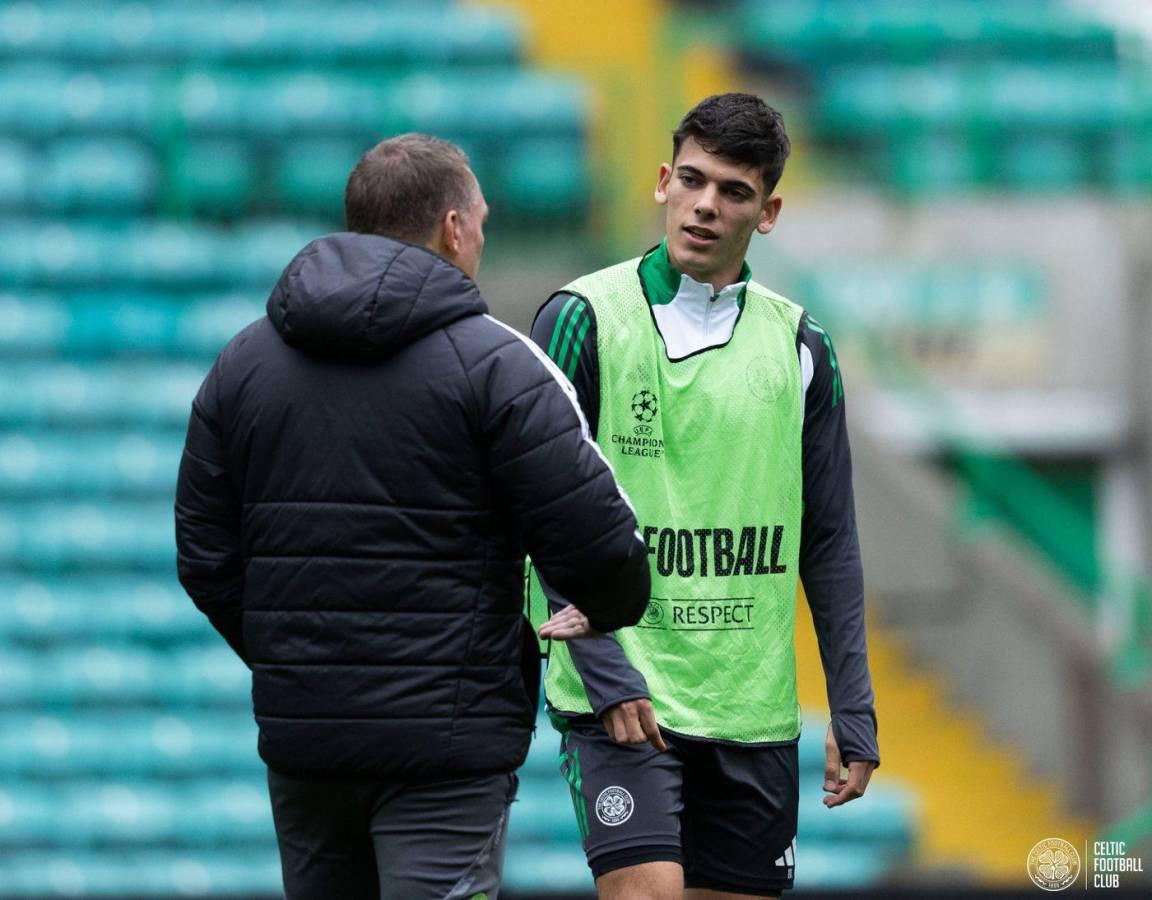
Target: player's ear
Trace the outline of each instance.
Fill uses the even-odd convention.
[[[779,216],[782,206],[782,199],[780,195],[773,193],[768,198],[763,205],[758,223],[755,229],[761,234],[767,234],[772,231]]]
[[[657,186],[654,193],[654,198],[657,204],[664,205],[667,203],[667,190],[670,180],[672,172],[671,166],[666,163],[662,163],[659,169],[658,180]]]
[[[461,224],[459,212],[455,209],[449,209],[444,215],[441,221],[441,240],[445,248],[453,253],[459,252],[461,244]]]

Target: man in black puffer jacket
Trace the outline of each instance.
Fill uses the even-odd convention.
[[[290,263],[269,298],[266,316],[246,328],[223,349],[194,400],[175,501],[179,576],[193,600],[251,669],[260,754],[266,764],[289,898],[497,896],[508,807],[534,722],[539,663],[534,637],[521,613],[523,563],[526,550],[549,583],[603,632],[637,622],[650,594],[647,557],[632,510],[590,437],[569,384],[527,339],[491,318],[472,278],[479,266],[487,207],[463,154],[447,142],[408,134],[379,144],[357,164],[345,192],[348,231],[314,240]]]

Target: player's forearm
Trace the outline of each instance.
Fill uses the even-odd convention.
[[[844,761],[870,760],[879,762],[874,696],[868,664],[864,614],[863,580],[858,567],[855,575],[820,576],[811,574],[804,578],[804,587],[816,630],[825,676],[833,730]]]
[[[631,665],[619,643],[613,635],[609,634],[601,637],[582,639],[568,642],[567,647],[577,671],[584,685],[594,714],[599,717],[607,708],[625,701],[649,697],[647,685],[643,675]],[[563,604],[550,599],[549,608],[553,613],[562,608]]]

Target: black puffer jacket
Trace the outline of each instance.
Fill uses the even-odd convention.
[[[457,268],[423,248],[374,236],[341,233],[313,241],[288,266],[268,301],[267,316],[242,331],[221,353],[194,401],[175,499],[179,576],[191,597],[251,668],[261,755],[270,767],[286,774],[418,778],[511,771],[526,755],[534,713],[535,644],[522,616],[522,560],[527,550],[551,584],[605,630],[637,622],[649,595],[647,554],[613,476],[588,439],[567,384],[553,374],[526,339],[490,318],[474,283]]]

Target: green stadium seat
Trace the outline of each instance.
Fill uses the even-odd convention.
[[[191,706],[211,704],[234,708],[248,708],[251,701],[251,673],[224,641],[220,639],[209,646],[188,648],[175,655],[165,678],[165,696],[173,701]]]
[[[504,154],[498,196],[511,215],[519,215],[534,222],[547,218],[571,220],[573,216],[586,210],[592,190],[586,166],[586,153],[582,142],[569,138],[519,141]]]
[[[1009,141],[998,156],[996,169],[997,183],[1014,188],[1032,191],[1063,191],[1085,188],[1091,182],[1090,157],[1083,145],[1074,135],[1060,134],[1021,135]]]
[[[922,195],[971,190],[982,181],[985,166],[980,143],[970,138],[943,134],[937,134],[895,140],[891,149],[891,169],[888,180],[894,187],[916,195]]]
[[[285,148],[277,160],[274,193],[280,208],[288,211],[324,215],[335,221],[341,221],[344,213],[344,188],[353,169],[359,159],[370,147],[352,141],[325,140],[295,141]]]
[[[4,783],[0,788],[0,845],[5,847],[50,839],[53,835],[59,811],[52,806],[51,801],[39,787],[16,783]],[[8,883],[0,878],[0,891],[8,889]],[[5,853],[0,853],[0,858],[4,858]]]
[[[333,230],[330,226],[278,220],[263,220],[251,219],[222,243],[217,261],[220,268],[221,282],[230,287],[246,285],[258,286],[265,297],[272,289],[283,271],[299,251],[311,241]]]
[[[823,793],[817,788],[822,779],[822,772],[810,772],[806,780],[802,775],[798,835],[801,841],[816,840],[831,843],[838,841],[868,843],[892,853],[903,853],[911,850],[917,825],[917,807],[914,795],[899,785],[885,783],[880,776],[870,785],[864,802],[852,802],[832,811],[822,805]]]
[[[176,151],[168,169],[164,202],[167,209],[180,214],[200,213],[213,218],[230,218],[244,213],[254,201],[258,193],[256,158],[245,143],[236,140],[219,139],[215,140],[194,140]]]
[[[560,775],[557,768],[544,776],[531,776],[521,770],[518,797],[510,812],[509,826],[510,842],[566,844],[579,847],[580,835],[573,809],[570,792]]]
[[[204,352],[215,354],[238,333],[253,322],[265,315],[267,294],[271,289],[273,281],[269,281],[268,290],[207,295],[198,297],[184,306],[177,319],[176,341],[178,347],[187,352]],[[271,258],[286,249],[290,241],[300,241],[304,236],[293,234],[284,237],[284,246],[276,245],[268,251]],[[269,267],[275,263],[270,258]]]
[[[521,770],[523,776],[544,779],[555,777],[559,781],[559,756],[560,735],[552,726],[542,708],[536,720],[536,730],[525,763]]]
[[[531,894],[543,894],[563,892],[594,892],[594,882],[578,840],[565,847],[534,842],[510,842],[506,852],[504,883],[508,889]],[[515,805],[510,822],[515,821]]]
[[[0,140],[0,211],[23,210],[29,203],[35,166],[33,154],[24,143],[8,139]]]
[[[60,343],[61,337],[68,327],[69,317],[66,308],[54,296],[29,292],[0,293],[0,352],[6,355],[20,355],[53,350]]]
[[[176,580],[172,572],[152,577],[120,573],[53,576],[0,574],[0,595],[8,601],[0,605],[0,647],[6,642],[26,647],[34,647],[102,640],[115,644],[145,642],[155,647],[183,644],[212,645],[219,638]]]
[[[117,215],[150,210],[156,200],[158,171],[151,151],[134,140],[121,138],[62,138],[50,144],[37,176],[37,188],[34,195],[37,208],[52,212],[82,211],[91,212],[109,212]]]
[[[192,401],[207,372],[207,367],[182,363],[137,363],[119,362],[90,364],[0,361],[0,428],[45,425],[91,426],[103,423],[186,428]]]
[[[885,853],[877,852],[875,848],[842,842],[829,843],[804,840],[803,836],[798,836],[795,853],[796,859],[796,875],[795,886],[798,892],[811,889],[819,889],[825,891],[857,891],[881,883],[893,867],[900,862],[900,857],[893,857]],[[850,804],[840,809],[850,808]]]
[[[1121,131],[1109,137],[1103,142],[1102,161],[1103,178],[1106,186],[1118,191],[1146,193],[1152,190],[1152,130],[1137,131]]]

